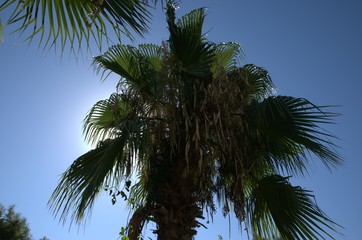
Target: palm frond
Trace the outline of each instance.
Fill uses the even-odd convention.
[[[244,93],[248,98],[250,100],[261,100],[267,97],[274,95],[275,93],[274,87],[270,76],[268,72],[264,69],[253,64],[247,64],[239,69],[239,73],[242,79],[247,83],[246,88]]]
[[[118,74],[122,77],[131,81],[139,78],[140,74],[137,49],[131,46],[127,45],[118,44],[110,47],[108,51],[101,55],[94,58],[94,64],[98,72],[103,71],[103,75],[110,71]]]
[[[128,137],[125,135],[114,139],[108,139],[99,143],[96,148],[88,152],[76,159],[70,167],[63,173],[60,181],[57,187],[54,191],[48,203],[55,216],[60,215],[60,220],[65,221],[68,217],[69,213],[73,213],[71,217],[78,223],[84,218],[86,210],[91,210],[94,202],[99,193],[106,184],[118,184],[123,177],[128,177],[130,173],[128,169],[130,164],[129,159],[124,154],[124,148]]]
[[[128,206],[130,209],[134,209],[139,207],[141,206],[145,206],[147,201],[146,202],[147,195],[148,193],[146,188],[145,190],[145,185],[144,181],[145,175],[140,175],[136,178],[138,178],[138,181],[134,184],[132,186],[130,190],[130,197],[128,202]]]
[[[6,0],[0,7],[0,12],[6,9],[11,9],[12,13],[6,25],[20,25],[16,31],[22,34],[28,31],[26,39],[31,40],[38,36],[40,37],[39,44],[42,44],[44,48],[54,46],[59,43],[63,52],[68,43],[72,49],[78,47],[85,43],[88,48],[92,38],[100,49],[103,44],[104,38],[108,43],[109,28],[119,39],[123,33],[128,37],[132,37],[131,30],[141,35],[147,31],[147,24],[150,18],[147,1],[121,0],[28,0],[22,1]]]
[[[183,16],[178,20],[176,24],[179,28],[183,29],[187,29],[190,33],[194,35],[200,39],[202,38],[202,30],[204,21],[206,14],[206,9],[204,8],[199,8],[201,9],[196,9],[187,14]]]
[[[279,235],[283,239],[335,239],[330,232],[339,233],[334,226],[340,227],[329,218],[318,208],[310,191],[294,186],[289,183],[288,178],[277,175],[273,175],[265,177],[259,181],[256,187],[253,191],[248,204],[248,218],[253,236],[269,239]]]
[[[86,141],[92,144],[105,139],[109,137],[113,138],[117,133],[119,126],[127,117],[131,108],[127,101],[126,97],[116,93],[113,93],[108,99],[99,101],[93,106],[87,115],[84,120],[83,133]]]
[[[203,76],[209,73],[212,61],[213,61],[213,52],[214,45],[203,40],[200,31],[202,31],[201,26],[203,22],[205,13],[203,9],[197,9],[184,16],[176,25],[174,21],[174,10],[170,6],[167,12],[168,16],[168,24],[170,32],[170,37],[169,42],[171,51],[179,63],[180,70],[189,74],[197,76]]]
[[[314,105],[305,99],[285,96],[267,97],[263,102],[253,101],[248,107],[247,112],[249,120],[249,132],[253,138],[260,144],[259,151],[263,150],[268,153],[267,158],[278,168],[286,171],[290,173],[303,174],[308,159],[306,155],[308,152],[313,153],[320,158],[327,167],[338,165],[342,163],[341,159],[334,149],[335,145],[328,139],[335,137],[322,129],[318,124],[330,124],[332,119],[336,114],[324,111],[325,107],[321,107]]]
[[[152,66],[154,70],[158,72],[161,70],[162,58],[162,49],[160,46],[153,44],[141,44],[138,49],[140,53],[140,55],[148,61]]]
[[[243,57],[243,53],[241,48],[239,44],[234,42],[230,42],[226,43],[221,43],[216,45],[214,50],[215,56],[215,58],[213,62],[213,72],[215,77],[218,75],[221,70],[227,72],[231,72],[231,71],[236,69]]]
[[[158,72],[161,68],[162,56],[161,47],[154,45],[140,45],[138,49],[134,47],[120,44],[111,47],[107,52],[94,58],[94,64],[98,72],[102,71],[102,75],[108,76],[108,73],[113,72],[119,74],[121,78],[119,86],[125,85],[123,86],[129,90],[136,90],[135,95],[139,94],[143,96],[149,96],[153,98],[162,93],[162,89],[159,89],[159,81]]]

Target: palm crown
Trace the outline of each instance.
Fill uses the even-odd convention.
[[[97,143],[95,148],[76,159],[63,175],[49,202],[54,212],[64,219],[71,213],[73,219],[79,222],[92,206],[98,194],[105,186],[120,187],[123,183],[129,191],[127,198],[134,212],[128,227],[128,235],[132,240],[139,236],[145,222],[152,221],[158,226],[155,231],[159,239],[191,239],[196,233],[196,228],[201,226],[204,210],[213,215],[215,211],[215,201],[221,202],[224,215],[233,211],[240,224],[245,223],[254,238],[311,239],[333,238],[335,224],[317,206],[310,191],[292,185],[284,175],[302,175],[306,172],[309,153],[316,155],[328,167],[340,164],[342,160],[333,149],[334,145],[329,139],[334,137],[319,128],[319,124],[330,123],[335,114],[326,111],[326,107],[317,106],[305,99],[276,95],[268,71],[252,64],[241,66],[242,52],[239,45],[235,43],[214,44],[206,39],[202,31],[205,14],[204,9],[194,10],[177,21],[172,3],[168,3],[167,20],[170,35],[169,40],[160,46],[150,44],[137,47],[116,45],[104,54],[94,58],[95,67],[105,75],[112,72],[121,76],[116,93],[94,105],[84,120],[84,134],[87,141]],[[129,190],[130,180],[136,181]]]

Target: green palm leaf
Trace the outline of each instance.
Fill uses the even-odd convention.
[[[124,78],[130,81],[136,81],[140,76],[140,71],[138,59],[138,54],[137,49],[131,46],[119,44],[120,45],[115,45],[110,48],[107,52],[102,55],[98,56],[94,58],[94,64],[98,71],[103,71],[103,75],[108,72],[111,71],[118,74]]]
[[[131,109],[130,105],[127,101],[126,97],[119,94],[113,93],[108,99],[99,101],[93,106],[87,115],[84,121],[83,133],[85,137],[85,140],[92,144],[105,139],[109,137],[113,138],[117,134],[117,130],[122,122],[126,119]]]
[[[160,71],[162,60],[162,56],[161,47],[152,44],[146,45],[140,45],[138,49],[131,46],[125,46],[120,44],[111,47],[107,52],[94,58],[94,64],[98,71],[102,71],[104,76],[107,73],[113,72],[118,74],[122,77],[119,86],[123,84],[127,88],[135,90],[135,95],[139,94],[143,96],[149,96],[154,98],[162,94],[162,90],[159,89],[160,85],[158,71]]]
[[[130,163],[129,158],[125,157],[123,152],[126,142],[127,136],[126,135],[113,139],[108,139],[99,143],[95,149],[90,151],[76,159],[70,167],[63,174],[57,187],[54,191],[49,201],[49,205],[53,209],[53,213],[56,215],[60,214],[60,219],[65,221],[71,211],[73,213],[72,218],[78,222],[84,219],[85,211],[91,209],[94,202],[99,193],[106,184],[118,184],[123,175],[129,176],[130,172]]]
[[[341,164],[342,160],[334,149],[334,145],[328,138],[334,138],[334,136],[323,131],[318,125],[324,123],[331,123],[331,118],[337,114],[323,111],[324,107],[315,106],[305,99],[281,96],[267,98],[261,102],[254,101],[248,106],[247,113],[250,120],[249,129],[252,138],[260,144],[259,151],[263,150],[267,152],[267,156],[274,166],[281,170],[285,170],[290,173],[302,174],[306,170],[307,154],[309,152],[316,154],[327,167]]]
[[[171,51],[174,55],[179,64],[179,67],[181,71],[197,76],[204,76],[209,73],[214,53],[213,51],[214,45],[203,40],[201,32],[205,13],[204,9],[197,9],[184,16],[176,25],[174,21],[174,9],[172,8],[167,11],[168,17],[168,24],[170,32],[170,38],[169,42]]]
[[[154,70],[158,72],[161,70],[162,60],[162,49],[160,46],[153,44],[141,44],[138,49],[141,56],[147,60],[152,66]]]
[[[80,48],[84,42],[88,48],[92,38],[98,47],[102,47],[104,38],[108,42],[109,28],[119,40],[122,34],[132,38],[131,29],[138,34],[146,32],[147,26],[150,16],[147,1],[121,0],[28,0],[22,1],[10,0],[6,0],[0,6],[0,13],[8,8],[12,12],[10,17],[7,22],[7,25],[20,24],[16,31],[21,33],[28,32],[27,40],[31,40],[39,35],[40,39],[39,44],[48,47],[54,46],[59,43],[63,52],[65,47],[70,44],[71,49],[78,47]]]
[[[330,226],[334,225],[338,226],[324,214],[317,206],[313,200],[314,196],[307,190],[293,186],[288,182],[288,178],[282,177],[278,175],[273,175],[265,177],[258,182],[257,186],[253,191],[248,204],[248,216],[253,236],[269,239],[279,235],[283,239],[334,239],[334,237],[321,227],[325,227],[333,231],[337,232],[335,228]]]
[[[192,11],[189,13],[181,17],[177,22],[177,26],[182,29],[187,29],[193,35],[194,35],[200,39],[202,38],[202,32],[203,24],[206,14],[205,15],[206,10],[205,8],[201,8]]]
[[[100,101],[93,107],[84,121],[84,133],[87,140],[94,142],[100,139],[95,149],[90,151],[76,159],[73,163],[62,176],[60,182],[51,197],[49,204],[55,215],[60,214],[60,219],[65,221],[71,211],[73,212],[72,219],[80,222],[84,217],[86,210],[91,210],[93,203],[99,192],[104,185],[118,186],[122,179],[126,179],[130,177],[132,172],[141,169],[149,153],[150,143],[150,135],[149,122],[146,117],[137,116],[127,96],[123,94],[112,94],[109,99]],[[137,157],[137,165],[133,160]],[[113,137],[104,140],[105,137]]]
[[[264,69],[253,64],[247,64],[239,69],[239,73],[241,77],[247,83],[245,87],[244,93],[245,97],[249,100],[261,100],[267,97],[274,95],[275,93],[274,87],[270,76],[268,72]]]
[[[223,71],[228,72],[230,72],[236,69],[241,59],[242,61],[243,54],[242,50],[239,44],[234,42],[228,42],[230,43],[225,43],[217,44],[215,47],[214,51],[215,55],[215,59],[213,61],[213,68],[212,70],[215,77]]]

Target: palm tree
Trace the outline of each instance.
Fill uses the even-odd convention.
[[[108,44],[110,36],[115,37],[120,41],[121,34],[132,38],[132,31],[141,35],[147,31],[147,24],[150,20],[149,1],[145,0],[49,0],[45,1],[35,0],[5,0],[0,6],[0,12],[6,13],[5,10],[9,12],[9,17],[5,25],[21,25],[14,31],[22,34],[25,32],[27,35],[26,39],[31,41],[33,39],[45,48],[50,48],[60,44],[62,53],[66,46],[73,50],[81,50],[81,46],[89,48],[92,39],[99,48],[101,48],[105,39]],[[0,38],[2,38],[2,26],[0,17]]]
[[[206,212],[212,216],[215,212],[215,203],[219,202],[225,215],[234,213],[240,224],[245,224],[248,231],[255,239],[278,237],[282,239],[333,239],[337,225],[319,209],[311,192],[289,183],[289,175],[302,175],[306,173],[310,153],[316,155],[328,168],[342,163],[330,139],[334,136],[320,129],[319,124],[330,123],[335,114],[328,112],[325,106],[317,106],[305,99],[276,95],[271,79],[267,71],[253,64],[239,65],[242,58],[242,51],[237,43],[216,44],[207,40],[202,30],[205,13],[203,8],[195,10],[176,21],[173,3],[169,2],[167,6],[167,21],[170,34],[169,40],[161,45],[141,45],[137,48],[120,44],[112,47],[105,54],[94,58],[95,67],[106,76],[112,72],[121,76],[116,93],[94,105],[84,120],[84,134],[87,141],[97,143],[95,148],[76,159],[63,175],[49,202],[54,214],[65,220],[71,214],[72,219],[79,223],[90,209],[99,193],[106,187],[114,189],[128,201],[133,211],[127,230],[130,239],[137,239],[146,223],[150,221],[155,222],[157,227],[154,232],[161,239],[192,239],[197,233],[196,228],[203,226],[201,222]],[[135,183],[129,188],[131,179]],[[129,190],[128,196],[123,189]]]

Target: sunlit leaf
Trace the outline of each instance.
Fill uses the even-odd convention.
[[[132,37],[132,31],[141,35],[146,32],[150,17],[148,1],[120,0],[31,0],[22,1],[5,0],[0,6],[0,12],[7,10],[11,11],[11,15],[7,22],[7,25],[14,25],[17,32],[25,35],[27,40],[31,40],[35,39],[43,48],[52,47],[59,45],[62,53],[68,47],[73,50],[80,49],[88,49],[92,40],[99,49],[104,45],[104,41],[108,43],[111,32],[118,41],[123,36]]]

